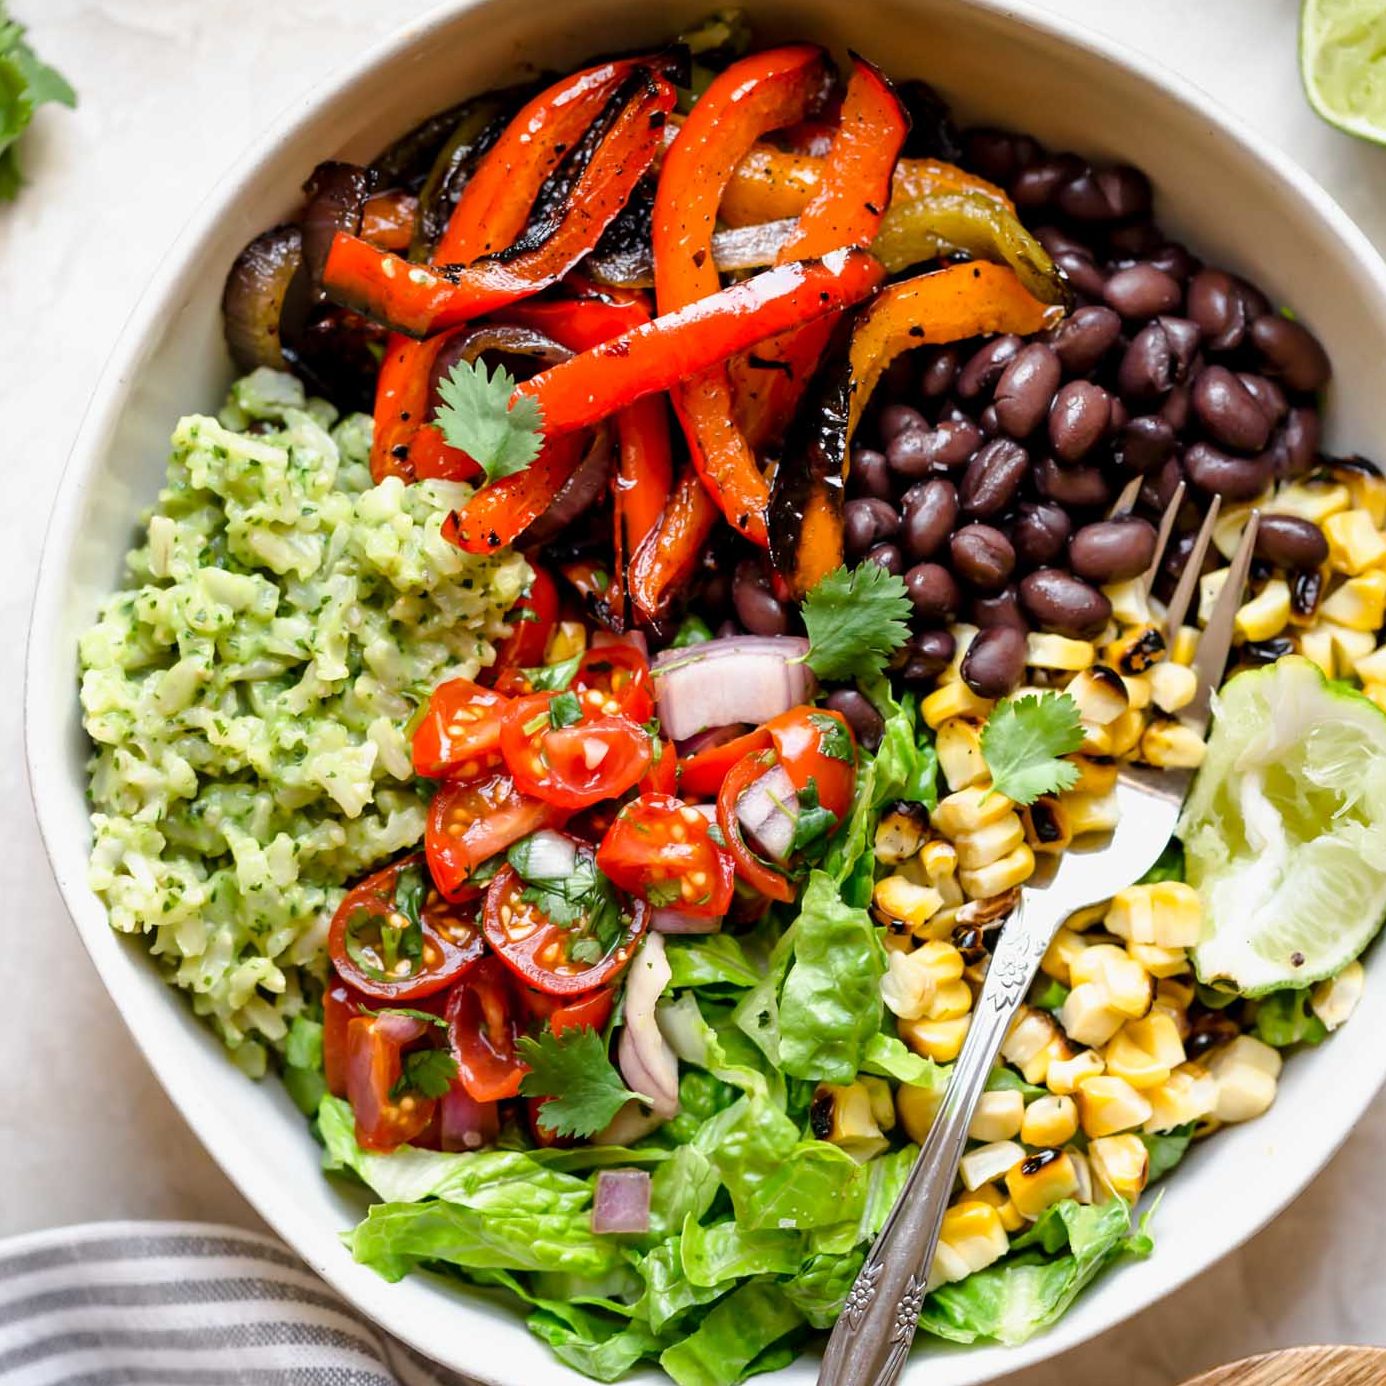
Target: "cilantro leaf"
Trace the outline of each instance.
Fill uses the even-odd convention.
[[[564,691],[555,695],[549,705],[549,718],[551,727],[555,729],[563,729],[577,724],[582,721],[583,711],[576,694],[570,691]]]
[[[578,655],[554,664],[525,669],[521,671],[533,691],[551,691],[560,692],[568,689],[581,664],[582,655]]]
[[[570,873],[560,878],[533,874],[530,839],[523,839],[508,850],[509,863],[526,883],[521,899],[537,906],[551,923],[570,932],[568,954],[573,961],[588,964],[598,962],[617,944],[624,930],[620,904],[613,884],[596,866],[595,855],[590,848],[578,850]]]
[[[673,906],[680,900],[682,893],[681,884],[676,881],[654,881],[645,886],[643,893],[647,902],[657,908]]]
[[[606,1127],[625,1103],[639,1096],[628,1089],[608,1058],[606,1042],[600,1032],[590,1028],[569,1029],[560,1037],[547,1030],[536,1039],[528,1036],[518,1039],[518,1051],[530,1068],[521,1084],[520,1093],[526,1097],[547,1098],[539,1118],[544,1126],[558,1136],[588,1137]]]
[[[803,789],[797,791],[798,811],[790,851],[799,851],[817,844],[823,845],[838,825],[838,816],[821,805],[818,788],[814,778],[810,777]]]
[[[819,750],[824,756],[850,764],[855,763],[851,738],[842,721],[824,712],[813,712],[808,715],[808,721],[819,734]]]
[[[441,1029],[447,1029],[447,1021],[440,1016],[426,1011],[405,1007],[397,1007],[389,1006],[373,1009],[361,1005],[360,1009],[361,1015],[374,1016],[389,1015],[413,1019]]]
[[[451,1083],[458,1073],[457,1062],[450,1052],[444,1049],[425,1049],[406,1054],[402,1060],[402,1075],[391,1088],[389,1096],[394,1101],[409,1091],[417,1092],[426,1098],[442,1098],[448,1091]]]
[[[994,789],[1019,804],[1030,804],[1042,795],[1067,791],[1078,781],[1078,767],[1060,758],[1079,749],[1084,738],[1077,705],[1068,694],[1047,693],[1003,700],[993,710],[981,734],[981,750],[992,776]]]
[[[817,675],[828,680],[868,679],[881,675],[891,654],[906,642],[909,632],[906,622],[913,611],[903,580],[868,560],[849,571],[844,565],[825,576],[805,595],[801,611],[811,645],[805,660]]]
[[[58,72],[41,61],[26,42],[24,26],[8,18],[5,4],[0,0],[0,200],[10,200],[16,196],[23,181],[17,156],[16,143],[28,127],[37,108],[45,103],[54,102],[70,107],[76,106],[76,96],[72,88]]]
[[[489,482],[523,471],[538,455],[542,446],[542,412],[537,402],[525,397],[510,404],[516,381],[499,363],[489,378],[483,360],[468,363],[460,360],[438,384],[439,405],[434,418],[448,444],[467,453],[480,466]]]

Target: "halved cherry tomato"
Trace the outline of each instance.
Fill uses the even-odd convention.
[[[710,917],[724,916],[731,902],[736,867],[730,854],[712,840],[706,815],[670,796],[649,793],[624,806],[597,851],[597,866],[617,885],[657,906],[667,906],[688,914]]]
[[[463,911],[444,899],[432,884],[422,856],[416,853],[368,877],[349,892],[334,915],[328,938],[328,953],[339,976],[359,993],[376,1000],[399,1001],[426,997],[447,988],[486,951],[473,911]]]
[[[494,957],[487,957],[451,993],[447,1010],[449,1045],[458,1066],[459,1079],[468,1094],[479,1103],[515,1098],[527,1068],[516,1052],[518,1035],[515,991],[508,971]]]
[[[679,793],[686,798],[705,798],[715,796],[730,769],[745,756],[753,752],[768,749],[772,744],[770,734],[762,727],[721,744],[709,747],[679,761]]]
[[[675,796],[678,791],[678,764],[673,743],[661,738],[652,738],[653,757],[649,771],[639,783],[638,788],[641,795],[656,794]]]
[[[522,1000],[531,1017],[541,1024],[547,1024],[554,1034],[560,1036],[567,1031],[580,1028],[603,1029],[607,1023],[614,1007],[614,988],[606,987],[569,999],[544,993],[526,986],[522,991]]]
[[[330,978],[323,995],[323,1058],[324,1078],[329,1091],[336,1097],[347,1096],[347,1028],[350,1021],[360,1015],[362,1005],[367,1003],[367,999],[334,976]]]
[[[347,1096],[354,1113],[357,1142],[367,1150],[390,1151],[424,1131],[434,1115],[436,1100],[409,1091],[397,1097],[391,1095],[402,1076],[404,1047],[422,1038],[430,1028],[424,1022],[407,1016],[385,1014],[352,1018],[347,1025]]]
[[[549,804],[568,809],[578,809],[624,793],[642,779],[652,760],[651,735],[626,716],[594,713],[568,695],[545,692],[518,699],[506,710],[501,729],[501,749],[518,789]],[[579,719],[565,726],[558,714],[567,705]]]
[[[855,740],[849,725],[841,714],[825,708],[798,706],[772,719],[763,728],[771,737],[777,754],[796,790],[804,790],[810,780],[815,781],[820,805],[835,814],[841,826],[851,809],[855,786],[857,754]]]
[[[591,648],[586,652],[570,686],[579,696],[585,711],[618,713],[643,726],[653,716],[655,704],[653,687],[647,662],[639,650],[628,644],[613,643]]]
[[[774,765],[773,752],[761,751],[746,755],[734,765],[726,775],[718,792],[717,805],[718,823],[735,863],[736,873],[747,883],[771,899],[788,903],[794,899],[794,887],[787,877],[773,869],[751,850],[744,839],[737,813],[738,802],[744,792]]]
[[[488,942],[500,960],[526,984],[550,995],[573,996],[607,984],[627,965],[648,925],[650,910],[643,900],[616,903],[615,939],[606,940],[596,931],[601,922],[589,910],[571,924],[560,925],[552,921],[538,903],[522,898],[531,887],[508,865],[499,872],[488,889],[482,921]],[[583,843],[578,852],[590,855],[593,850]],[[610,899],[600,904],[610,907]]]
[[[430,778],[475,778],[499,758],[500,718],[509,701],[504,695],[460,677],[435,687],[413,737],[412,754],[415,773]]]
[[[432,800],[425,835],[425,845],[429,867],[438,889],[448,900],[463,901],[480,893],[469,881],[473,873],[484,862],[540,827],[552,825],[562,818],[551,805],[518,791],[512,775],[500,769],[480,780],[445,782]]]
[[[515,668],[543,665],[548,643],[559,618],[560,599],[558,589],[552,577],[542,568],[531,563],[532,577],[528,592],[517,601],[509,617],[511,632],[498,648],[494,667],[497,672]]]

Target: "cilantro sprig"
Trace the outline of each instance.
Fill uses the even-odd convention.
[[[906,622],[913,610],[903,580],[868,560],[851,570],[842,566],[824,576],[805,596],[801,611],[810,642],[806,663],[821,678],[829,680],[872,679],[882,674],[891,655],[907,641],[909,630]]]
[[[551,1099],[544,1103],[539,1118],[544,1126],[558,1136],[587,1137],[605,1128],[625,1103],[640,1096],[627,1088],[608,1058],[606,1041],[598,1030],[577,1027],[558,1036],[547,1030],[537,1037],[521,1037],[516,1048],[531,1070],[521,1082],[520,1093],[527,1097]]]
[[[37,108],[45,103],[57,103],[73,109],[78,102],[71,86],[57,71],[40,60],[26,41],[24,26],[10,17],[5,0],[0,0],[0,200],[13,200],[24,182],[18,161],[17,142],[30,124]]]
[[[457,1061],[446,1049],[433,1048],[410,1052],[403,1057],[401,1076],[392,1087],[389,1094],[392,1101],[410,1092],[416,1092],[427,1098],[440,1098],[446,1095],[453,1079],[458,1075]]]
[[[1077,751],[1085,739],[1076,702],[1068,694],[1046,693],[1003,700],[994,708],[981,732],[981,750],[993,779],[993,788],[1018,804],[1030,804],[1042,795],[1059,793],[1071,788],[1078,779],[1078,767],[1061,757]]]
[[[619,941],[624,931],[621,907],[613,884],[597,866],[594,853],[590,849],[578,850],[570,871],[561,877],[540,875],[535,871],[532,839],[526,838],[512,846],[507,854],[509,863],[526,883],[521,899],[536,906],[553,925],[570,932],[567,942],[568,957],[575,962],[590,965],[601,961]]]
[[[489,482],[526,470],[543,446],[543,414],[538,402],[525,396],[511,402],[517,381],[499,363],[489,377],[484,362],[479,359],[473,362],[458,361],[438,384],[440,403],[434,417],[448,444],[467,453],[480,466]]]

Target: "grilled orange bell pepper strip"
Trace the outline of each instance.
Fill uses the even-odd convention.
[[[398,476],[410,483],[420,475],[446,475],[455,479],[467,479],[479,469],[463,451],[447,446],[440,431],[427,420],[433,367],[441,351],[461,328],[419,342],[399,333],[389,336],[377,380],[371,458],[371,475],[377,484],[387,476]]]
[[[764,133],[802,120],[822,94],[828,69],[821,48],[799,43],[763,52],[733,63],[712,81],[665,154],[653,209],[652,236],[656,298],[660,314],[670,314],[716,292],[720,284],[710,245],[723,193],[737,166]],[[697,472],[732,525],[756,543],[768,544],[764,515],[769,491],[751,450],[732,417],[732,391],[724,357],[715,367],[681,381],[673,396]]]
[[[628,569],[628,593],[637,616],[648,623],[662,615],[694,574],[720,512],[691,465],[682,471],[657,524],[635,551]]]

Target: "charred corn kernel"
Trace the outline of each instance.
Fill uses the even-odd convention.
[[[1065,919],[1063,927],[1077,933],[1085,933],[1104,921],[1109,902],[1101,902],[1073,912]]]
[[[1202,764],[1207,752],[1206,744],[1202,737],[1192,729],[1173,719],[1158,719],[1145,728],[1140,740],[1139,759],[1144,763],[1160,768],[1196,768]]]
[[[1362,997],[1365,979],[1364,970],[1360,962],[1353,961],[1334,977],[1319,983],[1311,993],[1311,1009],[1329,1031],[1337,1029],[1348,1020]]]
[[[959,1018],[938,1020],[922,1019],[900,1022],[899,1035],[909,1047],[922,1056],[938,1063],[951,1062],[958,1057],[971,1020],[970,1014]]]
[[[927,1137],[942,1102],[945,1090],[943,1086],[931,1088],[902,1083],[895,1093],[896,1109],[900,1124],[911,1141],[921,1145]]]
[[[1237,609],[1234,625],[1234,639],[1246,642],[1267,640],[1281,632],[1289,621],[1290,611],[1290,593],[1288,585],[1283,579],[1273,578],[1266,582],[1261,591]]]
[[[1153,1011],[1140,1020],[1129,1021],[1107,1045],[1103,1053],[1107,1073],[1124,1080],[1139,1091],[1154,1088],[1166,1082],[1173,1070],[1185,1061],[1184,1047],[1175,1022],[1169,1016]]]
[[[1014,810],[1015,805],[1006,797],[978,785],[949,794],[941,800],[932,816],[934,827],[947,838],[956,839],[960,834],[974,831],[1004,818]]]
[[[1152,1012],[1140,1019],[1128,1021],[1122,1033],[1161,1064],[1172,1070],[1185,1063],[1184,1046],[1174,1022],[1168,1015]],[[1112,1066],[1109,1062],[1107,1070],[1112,1071]]]
[[[1027,665],[1032,668],[1064,672],[1077,672],[1088,668],[1094,663],[1095,653],[1092,642],[1070,639],[1056,634],[1032,633],[1027,636]]]
[[[1022,841],[1006,855],[988,865],[974,870],[960,869],[959,879],[965,893],[973,899],[988,899],[1008,891],[1028,880],[1035,870],[1034,855],[1030,847]]]
[[[1151,707],[1153,686],[1150,678],[1155,669],[1163,666],[1157,665],[1144,675],[1123,676],[1122,681],[1127,691],[1131,710],[1142,711]]]
[[[1102,589],[1111,604],[1113,620],[1121,627],[1150,625],[1152,618],[1149,598],[1145,582],[1140,577],[1109,585]]]
[[[954,653],[952,659],[938,677],[938,684],[955,682],[961,680],[961,666],[973,641],[979,633],[979,629],[974,625],[958,621],[949,628],[954,640]]]
[[[1249,1035],[1241,1035],[1212,1057],[1207,1067],[1217,1086],[1217,1101],[1212,1114],[1219,1122],[1231,1123],[1249,1120],[1264,1113],[1274,1101],[1282,1060],[1278,1051]]]
[[[1365,685],[1377,683],[1386,683],[1386,644],[1382,644],[1371,653],[1355,661],[1355,672]]]
[[[1017,1232],[1025,1225],[1025,1221],[1003,1190],[995,1184],[986,1184],[979,1187],[976,1191],[962,1194],[957,1202],[979,1201],[995,1208],[1004,1229],[1009,1233]]]
[[[1122,890],[1113,897],[1105,919],[1106,928],[1113,934],[1129,942],[1155,945],[1162,948],[1189,948],[1199,943],[1202,927],[1202,906],[1197,892],[1184,882],[1170,880],[1132,885]]]
[[[919,708],[925,724],[935,731],[945,722],[956,717],[972,718],[984,721],[994,706],[993,700],[980,698],[960,679],[954,682],[943,683],[925,698]]]
[[[1074,985],[1058,1012],[1058,1019],[1068,1037],[1077,1043],[1092,1046],[1104,1045],[1121,1027],[1126,1017],[1109,1004],[1109,994],[1102,983],[1091,982]]]
[[[1085,950],[1073,959],[1070,970],[1073,986],[1092,984],[1101,988],[1105,994],[1106,1004],[1126,1017],[1138,1018],[1146,1014],[1153,999],[1153,984],[1150,975],[1121,947],[1111,944],[1097,944]]]
[[[585,624],[580,621],[569,621],[565,620],[558,623],[550,637],[545,653],[545,663],[556,664],[580,655],[585,651],[587,642],[587,633]]]
[[[984,1202],[969,1200],[949,1208],[942,1219],[938,1242],[926,1287],[929,1291],[941,1285],[962,1280],[992,1264],[1006,1254],[1009,1246],[1007,1234],[998,1210]]]
[[[1179,711],[1191,703],[1197,691],[1197,677],[1193,670],[1185,665],[1168,662],[1163,662],[1154,667],[1147,676],[1150,684],[1153,705],[1166,713],[1172,714]]]
[[[896,1116],[894,1099],[890,1085],[884,1078],[864,1075],[857,1080],[867,1093],[873,1117],[882,1132],[892,1131],[896,1123]]]
[[[955,717],[942,723],[936,732],[935,747],[939,767],[950,790],[958,790],[977,783],[990,777],[981,748],[979,724],[965,718]]]
[[[1145,1188],[1149,1173],[1149,1152],[1137,1134],[1124,1134],[1097,1138],[1090,1143],[1087,1153],[1093,1180],[1094,1203],[1105,1204],[1115,1196],[1133,1204]]]
[[[1199,631],[1196,626],[1181,625],[1175,636],[1170,649],[1170,660],[1185,666],[1192,665],[1196,653]]]
[[[847,1085],[819,1084],[809,1108],[809,1125],[815,1137],[838,1146],[860,1163],[865,1163],[889,1146],[873,1114],[870,1094],[860,1081]]]
[[[1068,1153],[1057,1149],[1045,1149],[1028,1156],[1006,1174],[1005,1183],[1012,1203],[1026,1220],[1036,1220],[1048,1207],[1076,1194],[1079,1186],[1072,1159]]]
[[[972,993],[966,981],[960,979],[955,981],[945,982],[938,986],[926,1012],[928,1019],[941,1021],[954,1020],[967,1015],[972,1010]]]
[[[1371,631],[1353,629],[1333,621],[1324,620],[1321,627],[1328,631],[1331,637],[1336,677],[1350,677],[1360,661],[1374,652],[1376,637]]]
[[[1115,787],[1119,769],[1115,762],[1108,759],[1074,754],[1067,759],[1078,768],[1079,776],[1070,793],[1104,796]]]
[[[874,853],[877,861],[890,865],[902,863],[919,852],[926,842],[928,834],[928,814],[923,805],[898,803],[882,816],[877,827],[874,842]]]
[[[1040,964],[1043,972],[1066,986],[1071,983],[1071,965],[1074,958],[1089,946],[1087,942],[1080,934],[1065,926],[1056,932]]]
[[[1317,665],[1327,678],[1334,678],[1336,674],[1335,651],[1331,629],[1322,624],[1304,631],[1299,636],[1299,647],[1300,653]]]
[[[1120,812],[1116,794],[1111,791],[1103,794],[1066,793],[1061,799],[1068,813],[1071,832],[1075,839],[1088,834],[1111,832],[1119,819]]]
[[[1128,710],[1130,703],[1128,692],[1120,675],[1106,664],[1098,664],[1079,673],[1067,684],[1064,691],[1077,705],[1080,717],[1086,723],[1101,726],[1107,726]]]
[[[908,953],[913,949],[915,940],[912,933],[898,932],[893,925],[880,931],[879,937],[883,949],[887,954],[900,953]]]
[[[1189,965],[1186,949],[1180,948],[1169,949],[1150,944],[1127,944],[1127,951],[1151,976],[1158,979],[1173,977],[1188,971]]]
[[[1186,1010],[1192,1003],[1196,995],[1196,991],[1192,981],[1179,981],[1171,979],[1161,979],[1156,985],[1156,1001],[1170,1009]]]
[[[1003,1178],[1007,1172],[1025,1158],[1025,1150],[1014,1141],[1006,1140],[986,1144],[969,1151],[959,1162],[959,1176],[965,1188],[970,1191]]]
[[[1166,644],[1161,630],[1153,624],[1130,627],[1100,646],[1098,652],[1102,661],[1122,675],[1131,676],[1142,674],[1164,659],[1167,653]]]
[[[1045,795],[1019,810],[1025,840],[1033,852],[1059,854],[1070,844],[1072,837],[1067,809],[1056,796]]]
[[[1112,741],[1109,729],[1105,726],[1089,722],[1082,722],[1083,739],[1079,749],[1084,755],[1103,757],[1110,757]]]
[[[1092,1049],[1082,1049],[1068,1059],[1057,1059],[1050,1063],[1046,1078],[1046,1084],[1050,1092],[1058,1096],[1069,1096],[1076,1092],[1079,1084],[1087,1078],[1099,1076],[1105,1071],[1104,1061],[1099,1053]]]
[[[1328,517],[1321,527],[1329,545],[1329,567],[1353,577],[1371,567],[1379,565],[1386,557],[1386,539],[1365,509],[1352,508]]]
[[[883,1002],[897,1017],[907,1020],[915,1020],[925,1016],[936,992],[938,983],[922,954],[922,950],[908,951],[891,950],[887,956],[887,969],[879,984]]]
[[[1348,579],[1322,603],[1321,610],[1323,617],[1353,631],[1374,635],[1386,620],[1386,570],[1374,569]],[[1375,648],[1375,638],[1370,641],[1370,648]]]
[[[1272,499],[1275,513],[1294,515],[1311,521],[1322,526],[1331,516],[1349,509],[1352,504],[1351,494],[1345,485],[1308,481],[1281,487]]]
[[[1055,1147],[1064,1145],[1076,1135],[1078,1123],[1077,1105],[1071,1096],[1054,1096],[1047,1095],[1033,1101],[1025,1107],[1020,1128],[1020,1139],[1026,1146]]]
[[[1201,626],[1206,626],[1230,571],[1228,568],[1220,568],[1205,574],[1199,579],[1198,621]]]
[[[913,929],[922,925],[943,906],[942,895],[933,887],[920,885],[899,874],[894,874],[877,882],[873,892],[873,902],[877,913]]]
[[[1091,1140],[1140,1127],[1150,1118],[1152,1108],[1147,1098],[1123,1079],[1109,1074],[1083,1080],[1075,1094],[1083,1131]]]
[[[1041,1083],[1053,1058],[1050,1045],[1061,1036],[1050,1014],[1022,1004],[1000,1049],[1001,1057],[1022,1073],[1028,1082]]]
[[[973,871],[992,864],[1008,854],[1024,841],[1023,829],[1019,816],[1013,812],[970,831],[958,834],[954,839],[959,866],[964,871]]]
[[[1217,1084],[1208,1072],[1198,1064],[1188,1063],[1175,1068],[1164,1083],[1145,1093],[1153,1111],[1144,1126],[1146,1132],[1153,1134],[1174,1129],[1188,1123],[1200,1121],[1212,1113],[1217,1103]]]
[[[967,1133],[971,1139],[985,1142],[1010,1141],[1020,1133],[1026,1112],[1024,1097],[1019,1090],[1003,1090],[982,1093]]]
[[[1147,724],[1147,716],[1140,711],[1132,709],[1114,721],[1107,729],[1110,740],[1110,754],[1119,758],[1130,756],[1140,744]]]
[[[1377,473],[1354,469],[1338,468],[1335,472],[1335,478],[1345,485],[1349,493],[1353,507],[1365,511],[1369,516],[1373,525],[1379,529],[1386,529],[1386,479]]]

